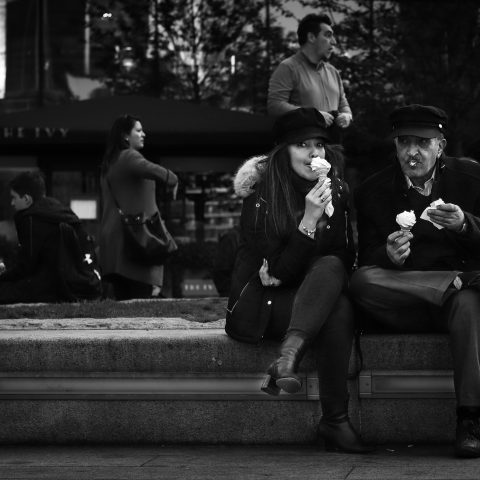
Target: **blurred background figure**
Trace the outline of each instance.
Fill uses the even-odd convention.
[[[161,221],[156,199],[156,190],[158,183],[164,188],[172,188],[175,193],[178,183],[177,176],[171,171],[144,158],[140,151],[144,147],[145,133],[140,120],[130,115],[123,115],[115,120],[111,128],[102,165],[101,178],[101,189],[103,206],[99,241],[100,247],[99,251],[100,265],[103,277],[112,285],[115,298],[119,300],[134,298],[147,298],[158,295],[163,283],[164,265],[138,262],[131,257],[125,238],[118,208],[126,215],[143,213],[151,220],[150,227],[155,230],[155,224]]]
[[[101,297],[101,282],[96,266],[93,241],[85,232],[79,219],[72,210],[53,198],[46,196],[46,189],[43,177],[37,170],[19,173],[10,183],[11,205],[16,212],[14,218],[20,247],[16,261],[12,268],[0,267],[0,303],[56,302],[95,299]]]

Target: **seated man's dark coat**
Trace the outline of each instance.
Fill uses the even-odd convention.
[[[369,178],[356,190],[355,197],[358,219],[359,247],[359,266],[374,265],[387,269],[468,271],[480,270],[480,251],[476,247],[480,240],[480,164],[470,159],[462,159],[443,156],[437,164],[437,172],[430,197],[425,198],[426,204],[438,199],[458,205],[464,212],[467,225],[467,232],[463,234],[437,228],[430,222],[419,218],[422,212],[422,207],[415,211],[417,221],[412,230],[411,253],[402,267],[394,265],[387,256],[385,246],[388,235],[400,229],[395,220],[397,214],[415,207],[411,200],[412,192],[408,192],[406,181],[397,160],[395,164],[388,167]]]

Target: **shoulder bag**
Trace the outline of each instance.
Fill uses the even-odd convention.
[[[106,179],[109,189],[119,214],[123,229],[127,255],[132,260],[144,263],[155,264],[163,264],[172,252],[177,251],[178,247],[170,232],[167,229],[163,220],[158,212],[149,218],[144,212],[133,214],[125,214],[120,207],[114,194],[108,179]]]

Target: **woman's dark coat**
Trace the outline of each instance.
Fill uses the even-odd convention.
[[[236,193],[244,198],[241,216],[241,239],[232,278],[232,284],[227,311],[226,333],[238,340],[253,343],[260,341],[270,320],[270,313],[275,306],[276,312],[280,309],[290,316],[292,299],[303,278],[310,263],[315,256],[336,255],[343,261],[348,272],[351,268],[355,256],[349,212],[348,185],[338,177],[332,178],[332,190],[336,192],[333,199],[334,215],[325,221],[318,238],[313,239],[295,229],[285,240],[276,234],[268,220],[269,206],[256,187],[261,181],[262,170],[260,166],[265,157],[256,157],[247,161],[238,171],[234,181]],[[282,281],[280,287],[262,287],[258,274],[264,258],[268,260],[269,274]],[[241,296],[243,301],[238,301]]]
[[[124,239],[123,230],[115,199],[125,214],[136,214],[144,211],[149,218],[158,212],[156,200],[156,183],[173,186],[177,183],[177,177],[173,172],[147,160],[135,149],[126,149],[121,152],[117,161],[111,166],[101,182],[103,207],[100,230],[99,257],[102,276],[107,277],[113,274],[119,275],[142,283],[161,286],[163,282],[163,265],[148,265],[133,261],[129,257]]]

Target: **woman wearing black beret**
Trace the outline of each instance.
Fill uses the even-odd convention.
[[[341,147],[327,144],[328,138],[324,117],[315,108],[299,108],[278,118],[274,126],[276,145],[268,155],[249,159],[238,171],[234,181],[235,191],[244,199],[241,218],[241,241],[234,270],[227,314],[226,333],[240,341],[258,344],[263,339],[282,340],[279,355],[269,366],[262,390],[276,396],[282,391],[293,394],[301,389],[302,381],[298,373],[298,366],[308,348],[313,348],[318,358],[321,407],[323,415],[319,425],[319,434],[328,449],[359,453],[370,451],[363,443],[349,421],[347,379],[354,329],[352,308],[346,293],[347,281],[355,256],[348,206],[348,186],[343,180],[343,158]]]

